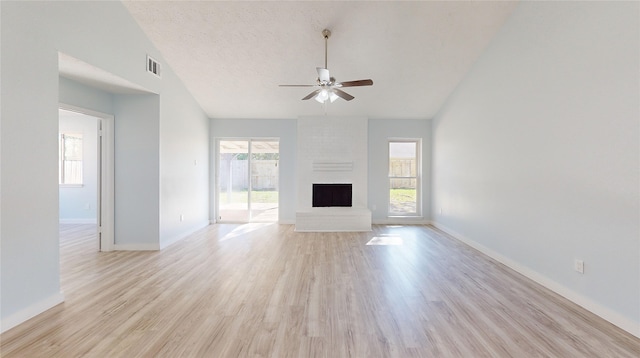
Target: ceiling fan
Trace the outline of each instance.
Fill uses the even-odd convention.
[[[327,43],[331,33],[328,29],[323,29],[322,34],[325,40],[325,68],[317,67],[318,77],[315,85],[280,85],[280,87],[314,87],[318,88],[303,98],[301,100],[307,100],[313,98],[320,103],[324,103],[328,100],[333,103],[338,98],[342,98],[347,101],[354,99],[355,97],[339,89],[345,87],[368,86],[373,85],[373,81],[369,79],[341,82],[336,82],[335,78],[330,76],[327,66]]]

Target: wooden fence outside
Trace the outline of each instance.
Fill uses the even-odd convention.
[[[251,186],[253,190],[277,190],[279,184],[278,177],[278,160],[261,160],[252,162],[251,179]],[[248,190],[248,160],[221,160],[220,165],[220,186],[222,190],[227,190],[229,183],[229,177],[231,173],[232,188],[235,190]]]

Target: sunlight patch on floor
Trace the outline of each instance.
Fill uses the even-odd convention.
[[[396,246],[403,245],[403,241],[401,237],[395,236],[383,236],[381,237],[374,237],[365,245],[394,245]]]
[[[273,225],[276,223],[246,223],[248,224],[243,224],[239,226],[227,234],[222,237],[219,241],[224,241],[238,237],[271,225]]]

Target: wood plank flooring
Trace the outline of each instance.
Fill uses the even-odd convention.
[[[264,224],[212,225],[159,252],[99,252],[90,225],[65,225],[61,227],[61,280],[66,302],[1,335],[1,357],[404,357],[640,357],[640,340],[560,297],[429,226],[375,226],[371,233],[296,233],[291,225]],[[374,236],[399,245],[366,245]]]

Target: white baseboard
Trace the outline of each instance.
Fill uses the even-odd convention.
[[[0,334],[36,316],[61,303],[64,302],[64,295],[62,291],[27,307],[3,319],[0,323]]]
[[[60,224],[96,224],[97,226],[97,219],[95,218],[60,218],[59,221]]]
[[[113,246],[113,250],[116,251],[156,251],[160,250],[160,245],[157,243],[152,243],[150,244],[114,244]]]
[[[432,221],[421,218],[396,218],[390,217],[392,218],[378,219],[373,219],[371,224],[378,225],[430,225]]]
[[[589,298],[576,292],[537,272],[474,241],[436,222],[431,222],[432,225],[452,237],[470,246],[497,261],[552,291],[593,313],[611,323],[637,337],[640,338],[640,323],[634,321],[600,304],[595,302]]]

